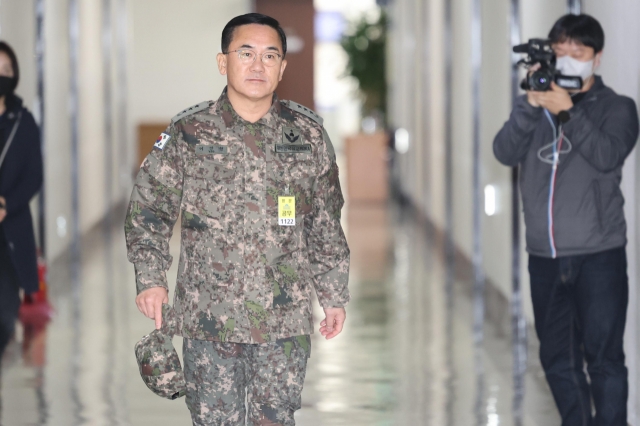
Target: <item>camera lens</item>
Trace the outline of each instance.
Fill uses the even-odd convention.
[[[551,83],[551,79],[552,77],[548,71],[544,70],[542,71],[537,71],[532,74],[530,78],[530,85],[532,90],[539,91],[546,91],[550,89]]]

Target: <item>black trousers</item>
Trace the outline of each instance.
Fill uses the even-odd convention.
[[[550,387],[562,418],[562,426],[627,426],[628,377],[623,346],[623,341],[628,301],[628,285],[626,251],[624,247],[588,255],[563,257],[555,259],[529,256],[529,268],[536,329],[540,342],[540,358]],[[585,363],[590,379],[589,383],[584,372]],[[592,416],[591,400],[595,407],[595,417]]]
[[[15,330],[15,325],[18,315],[20,304],[19,285],[15,270],[11,261],[5,239],[2,231],[0,228],[0,360]]]

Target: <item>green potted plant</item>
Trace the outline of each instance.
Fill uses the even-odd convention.
[[[354,23],[342,40],[341,44],[348,56],[346,74],[356,79],[362,102],[362,129],[365,132],[346,138],[345,145],[348,191],[350,202],[385,203],[388,197],[388,135],[384,132],[387,109],[386,60],[387,16],[382,9],[379,16],[372,20],[370,16],[363,17]]]
[[[341,44],[348,56],[346,75],[352,76],[357,80],[360,94],[362,99],[362,113],[364,117],[374,117],[380,124],[385,125],[387,108],[386,55],[387,28],[388,20],[385,10],[381,10],[379,17],[372,21],[369,16],[364,16],[354,23],[343,38]]]

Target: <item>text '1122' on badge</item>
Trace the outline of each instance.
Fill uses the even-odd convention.
[[[278,222],[280,226],[295,226],[295,216],[296,218],[295,209],[295,196],[278,196]]]

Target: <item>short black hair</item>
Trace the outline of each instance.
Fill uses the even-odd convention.
[[[8,56],[10,60],[14,76],[14,82],[13,86],[10,91],[12,95],[18,84],[20,76],[19,67],[16,55],[14,51],[10,46],[10,45],[3,41],[0,41],[0,52],[4,52]]]
[[[277,20],[267,15],[256,13],[250,13],[235,17],[227,23],[223,30],[222,35],[221,47],[223,53],[227,53],[233,37],[233,33],[236,28],[241,26],[253,24],[266,25],[276,30],[281,40],[283,51],[283,57],[286,56],[287,48],[286,34]]]
[[[552,44],[558,43],[562,43],[566,41],[573,41],[584,45],[593,48],[596,54],[603,50],[605,41],[605,37],[603,29],[599,22],[591,16],[586,14],[575,15],[567,14],[559,19],[554,25],[550,32],[548,37]]]

